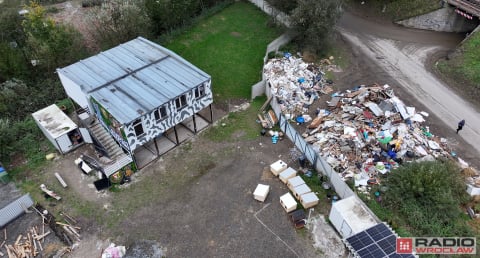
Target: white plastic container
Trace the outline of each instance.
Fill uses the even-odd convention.
[[[289,167],[283,171],[279,174],[279,177],[282,182],[286,184],[288,179],[295,177],[297,175],[297,171],[294,169],[290,167]]]
[[[297,203],[291,194],[288,192],[280,197],[280,203],[287,213],[288,213],[296,209],[297,207]]]
[[[300,196],[300,201],[304,208],[306,209],[314,206],[318,204],[319,200],[315,193],[311,192],[301,195]]]
[[[276,176],[277,176],[283,171],[286,169],[287,169],[287,164],[281,160],[278,160],[270,165],[270,169],[272,173]]]
[[[305,182],[300,176],[296,176],[287,180],[287,186],[291,192],[294,188],[295,187],[306,183]]]
[[[258,184],[253,194],[255,199],[259,201],[264,202],[269,192],[270,188],[270,185]]]
[[[300,196],[307,193],[311,192],[311,189],[305,184],[301,184],[303,185],[296,186],[292,191],[293,194],[297,200],[300,200]]]

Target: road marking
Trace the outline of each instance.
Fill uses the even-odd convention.
[[[268,203],[261,209],[254,214],[254,217],[269,231],[274,235],[289,249],[298,257],[301,257],[294,251],[295,250],[291,247],[282,239],[275,233],[264,223],[257,217],[257,213],[258,214],[270,205],[272,203]]]

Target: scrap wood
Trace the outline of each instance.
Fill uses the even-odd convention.
[[[57,179],[61,184],[65,189],[67,186],[66,182],[65,182],[58,172],[55,172],[54,174]]]
[[[23,236],[21,233],[17,238],[16,242],[15,240],[15,245],[18,245],[20,241]]]
[[[71,224],[66,224],[61,222],[57,222],[55,223],[60,225],[65,226],[76,229],[81,229],[81,227],[75,226],[69,225]]]
[[[62,198],[54,192],[50,190],[43,184],[40,185],[41,190],[47,194],[48,195],[57,200],[59,200]]]
[[[44,219],[46,219],[44,215],[44,214],[41,213],[36,207],[32,206],[31,207]]]
[[[273,124],[272,126],[276,124],[277,124],[278,120],[276,116],[276,115],[273,110],[269,110],[268,113],[268,117],[272,123]]]
[[[78,233],[77,234],[71,230],[72,229],[67,226],[62,226],[65,231],[68,234],[74,237],[79,241],[80,241],[79,235],[77,235]]]
[[[7,248],[7,252],[9,257],[18,257],[22,254],[19,254],[18,250],[16,250],[12,245],[8,245],[6,246]]]
[[[271,95],[265,102],[260,109],[259,112],[263,112],[268,105],[268,103],[269,105],[273,97],[273,95]]]
[[[268,128],[268,123],[265,119],[261,114],[259,114],[257,115],[261,123],[263,128]]]
[[[75,219],[64,212],[61,212],[60,215],[64,216],[69,219],[74,223],[76,224],[77,222]]]
[[[323,119],[323,117],[322,116],[318,116],[314,119],[313,119],[309,126],[307,128],[311,129],[316,128],[320,125]]]
[[[50,231],[46,232],[45,234],[39,235],[36,234],[34,238],[34,239],[39,241],[40,240],[42,239],[51,233]]]

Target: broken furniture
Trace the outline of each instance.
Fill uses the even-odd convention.
[[[291,194],[288,192],[280,197],[280,202],[282,206],[285,210],[288,213],[296,209],[297,207],[297,203]]]
[[[88,175],[93,169],[84,161],[80,158],[77,158],[74,162],[81,170],[84,173]]]
[[[311,192],[311,189],[305,184],[301,184],[303,185],[296,186],[292,191],[293,194],[297,200],[300,200],[300,196],[307,193]]]
[[[300,176],[296,176],[287,180],[287,187],[292,191],[294,187],[304,184],[305,184],[305,182]]]
[[[281,160],[278,160],[270,165],[270,171],[276,176],[277,176],[283,171],[286,169],[287,169],[287,164]]]
[[[297,171],[294,169],[290,167],[289,167],[283,171],[279,174],[279,177],[282,182],[286,184],[288,179],[295,177],[297,175]]]
[[[255,199],[261,202],[264,202],[269,192],[270,189],[270,185],[258,184],[253,194]]]
[[[50,190],[43,184],[40,185],[41,190],[47,194],[49,196],[57,200],[59,200],[62,198],[54,192]]]
[[[302,205],[305,209],[310,208],[318,204],[319,200],[315,193],[311,192],[301,195],[300,196],[300,201]]]

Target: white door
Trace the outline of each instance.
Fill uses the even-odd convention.
[[[79,128],[81,134],[83,139],[86,143],[91,143],[93,142],[90,134],[88,130],[89,129],[83,128]]]
[[[72,143],[70,139],[67,134],[64,134],[57,138],[56,141],[58,145],[60,152],[65,153],[72,149]]]

